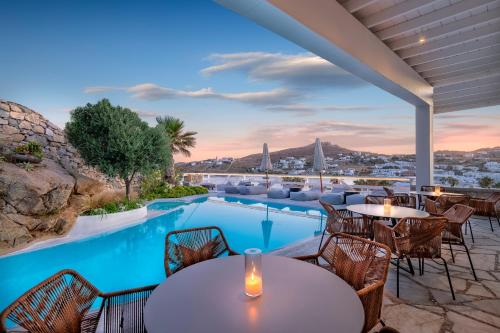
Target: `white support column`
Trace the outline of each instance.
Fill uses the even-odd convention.
[[[433,185],[433,170],[434,166],[433,163],[434,159],[433,154],[433,107],[428,105],[423,105],[421,106],[416,106],[416,115],[415,119],[416,125],[416,182],[417,190],[419,190],[422,185]]]

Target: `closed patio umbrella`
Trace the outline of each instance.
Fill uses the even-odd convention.
[[[314,151],[313,168],[314,171],[319,171],[320,179],[320,189],[322,193],[323,191],[322,177],[322,173],[326,168],[326,163],[320,139],[316,138]]]
[[[266,175],[266,187],[269,187],[268,180],[269,179],[268,175],[268,171],[272,169],[272,165],[271,161],[268,147],[267,143],[263,143],[263,149],[262,160],[259,169],[261,171],[265,171]]]

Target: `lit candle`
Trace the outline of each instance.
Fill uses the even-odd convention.
[[[386,198],[385,200],[384,198],[384,210],[385,212],[389,212],[391,209],[391,200],[390,198]]]
[[[245,294],[251,297],[257,297],[262,294],[263,286],[262,280],[261,261],[261,255],[262,253],[260,249],[248,249],[244,251],[245,259]]]
[[[441,193],[441,187],[440,185],[436,185],[435,188],[435,194],[440,195]]]

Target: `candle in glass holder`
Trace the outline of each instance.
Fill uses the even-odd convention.
[[[435,193],[438,195],[442,194],[441,193],[441,187],[440,185],[436,185],[435,188]]]
[[[245,295],[252,297],[257,297],[261,295],[263,288],[262,273],[261,264],[262,252],[260,249],[252,248],[244,251],[245,261]]]
[[[387,212],[391,210],[391,199],[389,198],[385,198],[384,201],[384,211]]]

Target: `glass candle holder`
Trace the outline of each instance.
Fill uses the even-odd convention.
[[[438,195],[442,194],[441,193],[441,185],[435,185],[435,193]]]
[[[384,201],[384,211],[390,211],[391,209],[391,199],[389,198],[385,198]]]
[[[262,251],[256,248],[252,248],[244,251],[245,263],[245,294],[250,297],[257,297],[261,295],[263,290],[262,275]]]

